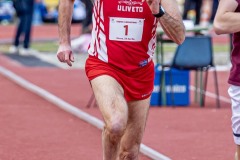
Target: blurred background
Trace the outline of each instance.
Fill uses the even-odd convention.
[[[204,109],[194,100],[196,89],[194,83],[195,75],[192,71],[187,77],[184,85],[189,86],[189,90],[181,95],[179,101],[183,101],[182,96],[189,98],[184,106],[166,106],[158,103],[150,109],[150,114],[145,136],[143,142],[159,151],[168,155],[175,160],[221,160],[232,159],[235,147],[232,140],[232,132],[230,127],[231,107],[227,91],[228,86],[227,81],[230,68],[231,35],[216,35],[213,30],[212,24],[218,4],[218,0],[177,0],[187,30],[186,35],[211,35],[214,60],[218,73],[221,109],[216,109],[214,90],[213,75],[209,75],[208,91]],[[25,20],[30,28],[22,30],[23,34],[20,35],[22,15],[17,12],[13,2],[20,2],[20,0],[0,0],[0,72],[2,67],[6,68],[55,95],[84,111],[101,119],[98,108],[92,106],[86,107],[91,101],[92,91],[84,71],[84,66],[87,56],[87,48],[90,40],[91,22],[91,5],[90,0],[75,0],[72,21],[71,31],[72,45],[75,56],[75,61],[72,68],[58,61],[56,55],[58,44],[58,0],[22,0],[26,1],[33,1],[32,10],[30,20]],[[88,126],[83,126],[79,120],[50,106],[40,97],[33,94],[21,93],[24,89],[13,83],[1,73],[0,78],[0,127],[2,131],[0,137],[0,159],[22,159],[26,160],[41,159],[74,160],[80,157],[89,156],[81,159],[97,160],[101,155],[100,131]],[[154,60],[171,61],[178,46],[174,43],[163,43],[167,38],[161,30],[157,33],[164,39],[158,39],[158,44]],[[177,76],[177,80],[185,79]],[[25,39],[27,31],[29,37]]]
[[[56,23],[57,21],[58,11],[58,0],[35,0],[35,12],[34,10],[35,15],[34,20],[35,24],[39,24],[40,22],[47,23]],[[15,11],[13,5],[13,1],[11,0],[0,0],[0,21],[2,25],[11,24],[9,23],[14,23],[15,17]],[[196,6],[201,9],[201,24],[206,25],[211,21],[212,8],[214,4],[214,0],[201,0],[200,6]],[[85,10],[86,12],[84,3],[80,0],[75,0],[73,16],[73,23],[79,23],[86,17]],[[195,7],[196,7],[195,0],[185,0],[189,2],[187,6],[188,6],[188,11],[187,9],[188,14],[185,18],[195,21],[196,16],[196,12]],[[184,5],[185,1],[184,0],[177,0],[181,12],[183,13],[184,11]]]
[[[203,34],[208,34],[212,35],[214,44],[213,48],[215,55],[219,53],[215,60],[217,64],[224,65],[229,65],[229,55],[231,48],[231,44],[229,35],[216,36],[212,29],[212,25],[215,14],[217,8],[218,2],[217,0],[177,0],[181,12],[186,25],[186,27],[192,27],[196,25],[201,26],[207,28],[200,32]],[[33,17],[32,22],[33,27],[31,35],[31,48],[40,52],[56,52],[57,48],[57,40],[58,36],[57,31],[58,4],[58,0],[35,0],[34,7]],[[8,52],[14,40],[17,25],[19,20],[18,19],[12,0],[0,0],[0,30],[1,28],[0,37],[0,51],[4,52]],[[72,40],[79,38],[83,33],[85,33],[84,29],[90,22],[86,25],[83,20],[90,19],[87,14],[90,9],[86,7],[86,2],[79,0],[75,0],[72,21]],[[77,41],[73,41],[74,47],[77,48],[75,53],[85,52],[89,41],[89,36],[85,36],[84,39],[80,39]],[[172,53],[175,51],[176,45],[174,44],[167,44],[163,46],[164,48],[166,59],[170,59],[172,57]]]
[[[55,23],[57,22],[58,14],[58,0],[35,0],[34,13],[34,17],[33,21],[35,25],[43,23]],[[13,5],[13,1],[11,0],[0,0],[0,17],[1,25],[5,25],[15,23],[16,19],[16,13],[15,9]],[[74,6],[73,19],[73,23],[81,23],[86,16],[85,9],[85,7],[82,1],[80,0],[75,0]]]

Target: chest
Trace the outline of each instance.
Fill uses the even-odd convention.
[[[142,0],[103,0],[103,8],[104,16],[107,17],[121,17],[136,18],[151,19],[153,18],[150,10],[146,2],[142,2]]]

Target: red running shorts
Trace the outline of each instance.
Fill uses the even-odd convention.
[[[89,80],[90,81],[99,76],[104,75],[108,75],[114,78],[122,87],[124,91],[124,96],[127,102],[136,100],[140,100],[148,98],[151,94],[153,90],[154,82],[154,65],[152,61],[151,61],[145,66],[133,71],[127,71],[121,70],[121,69],[102,61],[90,55],[86,62],[85,68],[86,74]]]

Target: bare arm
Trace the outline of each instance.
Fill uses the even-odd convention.
[[[237,1],[235,0],[220,0],[219,3],[218,9],[214,20],[214,29],[217,35],[218,34],[224,34],[238,32],[240,31],[240,13],[234,12],[236,9],[238,5]]]
[[[60,45],[70,45],[70,33],[71,25],[72,15],[74,0],[60,0],[59,3],[59,10],[58,27],[59,36],[60,40],[59,41]]]
[[[184,41],[185,37],[185,28],[183,23],[182,20],[181,14],[178,7],[176,0],[146,0],[153,14],[155,14],[159,13],[159,3],[164,8],[165,12],[165,13],[162,17],[158,18],[158,20],[160,23],[164,31],[170,39],[172,39],[175,43],[180,44]]]
[[[74,0],[60,0],[59,3],[59,13],[58,24],[59,42],[59,46],[57,54],[59,61],[66,63],[70,66],[72,66],[72,61],[73,63],[74,59],[71,48],[70,38],[71,26],[72,14],[74,2]]]
[[[168,36],[168,37],[172,39],[175,43],[180,44],[185,40],[185,27],[183,23],[181,14],[178,7],[176,0],[162,0],[161,4],[165,11],[165,13],[162,17],[158,18],[158,20],[160,23],[164,31]]]

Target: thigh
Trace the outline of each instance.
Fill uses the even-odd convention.
[[[128,103],[129,113],[128,118],[127,129],[124,135],[123,142],[123,148],[128,149],[130,148],[135,149],[139,149],[137,148],[132,148],[133,146],[140,147],[135,144],[140,144],[141,142],[145,127],[149,109],[150,97],[148,98],[143,100],[133,101]]]
[[[23,20],[22,20],[24,24],[24,29],[25,33],[30,31],[31,30],[32,20],[32,16],[29,14],[25,14]]]
[[[236,144],[240,145],[240,95],[239,97],[240,93],[240,87],[238,86],[230,85],[229,89],[228,90],[229,96],[231,97],[232,113],[231,122],[232,120],[232,128],[234,136],[234,140]]]
[[[228,93],[231,99],[232,107],[233,114],[238,114],[240,117],[240,95],[239,97],[240,93],[240,88],[239,86],[231,85],[230,86],[228,90]]]
[[[111,126],[112,123],[122,122],[122,125],[126,125],[127,121],[128,113],[128,109],[126,101],[124,97],[124,93],[123,89],[119,83],[113,78],[110,76],[106,75],[102,75],[97,77],[92,80],[91,81],[92,88],[97,102],[105,122],[107,126]]]
[[[23,14],[22,14],[18,16],[19,19],[18,28],[21,30],[24,28],[25,18]]]
[[[142,100],[128,102],[129,113],[128,120],[129,118],[129,123],[133,123],[132,124],[137,126],[137,127],[141,126],[145,126],[145,124],[147,117],[149,109],[150,103],[150,96],[149,98]]]

